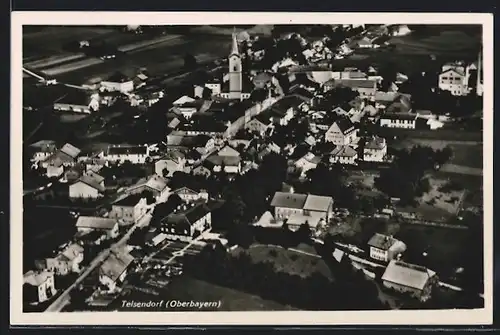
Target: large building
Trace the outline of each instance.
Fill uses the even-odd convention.
[[[228,87],[223,86],[220,92],[220,96],[224,98],[241,100],[248,99],[250,96],[251,90],[244,86],[242,63],[242,56],[239,51],[237,37],[236,33],[233,33],[232,38],[232,44],[231,51],[228,58],[229,65],[228,78]]]
[[[321,220],[328,221],[331,217],[333,209],[333,198],[325,196],[321,196],[304,194],[281,192],[276,192],[271,203],[271,207],[274,207],[274,216],[277,221],[283,221],[286,219],[290,229],[295,230],[299,228],[301,224],[307,223],[311,226],[315,226]]]

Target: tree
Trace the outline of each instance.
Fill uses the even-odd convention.
[[[184,69],[189,71],[194,69],[197,65],[197,61],[195,57],[191,54],[187,53],[184,57]]]
[[[237,245],[241,246],[242,248],[247,249],[254,241],[253,232],[250,226],[244,223],[236,223],[230,230],[227,235],[228,240],[230,244]]]
[[[262,102],[266,99],[268,95],[268,91],[265,89],[254,89],[251,94],[250,99],[255,102]]]
[[[202,99],[207,100],[211,100],[213,92],[210,88],[206,87],[204,87],[202,94]]]
[[[309,241],[312,233],[311,227],[307,221],[306,222],[302,224],[299,228],[296,233],[298,237],[299,241]]]

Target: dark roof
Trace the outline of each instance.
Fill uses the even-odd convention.
[[[228,166],[237,166],[240,162],[242,157],[238,156],[225,156],[213,155],[206,158],[207,163],[209,163],[215,166],[219,166],[223,165]]]
[[[88,91],[80,89],[69,89],[67,93],[61,98],[55,101],[54,104],[67,104],[83,106],[88,106],[91,100],[91,96],[88,93]]]
[[[380,118],[384,119],[401,120],[416,120],[417,118],[417,114],[413,114],[397,113],[386,113]]]
[[[254,119],[260,122],[265,125],[268,125],[272,123],[271,118],[273,117],[273,113],[268,109],[255,116]]]
[[[289,91],[289,95],[291,95],[302,98],[301,99],[301,102],[307,101],[311,100],[314,96],[314,93],[313,93],[305,88],[300,86],[292,86],[290,90]]]
[[[111,82],[119,82],[121,83],[126,82],[131,80],[133,79],[131,79],[122,73],[120,72],[116,72],[113,74],[104,81]]]
[[[335,122],[344,135],[347,131],[348,132],[354,128],[354,125],[350,119],[346,117],[340,116]]]
[[[137,205],[140,200],[142,199],[142,195],[140,194],[132,194],[120,199],[113,203],[113,205],[122,206],[128,206],[132,207]]]
[[[79,182],[81,182],[93,188],[98,190],[100,192],[104,192],[105,189],[106,188],[99,183],[103,180],[101,180],[95,177],[90,175],[85,174],[81,176],[73,185]]]
[[[111,145],[113,146],[109,146],[107,151],[107,155],[134,155],[141,154],[145,155],[147,152],[147,146],[143,145]]]
[[[299,105],[303,103],[303,100],[298,97],[293,95],[289,95],[279,100],[273,104],[272,104],[270,108],[274,111],[281,115],[285,115],[286,112],[291,108],[295,108],[299,106]]]
[[[331,81],[328,83],[333,83],[334,86],[339,86],[348,87],[353,89],[360,88],[367,88],[376,89],[376,80],[372,80],[370,79],[366,80],[350,79],[338,79]]]
[[[194,223],[208,214],[211,210],[206,204],[202,203],[197,203],[187,209],[172,213],[162,219],[162,223],[176,226],[176,230],[185,230],[190,228]]]
[[[283,192],[276,192],[271,202],[271,206],[276,207],[294,208],[299,209],[303,208],[307,198],[306,194],[287,193]]]

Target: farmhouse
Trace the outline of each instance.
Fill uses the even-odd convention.
[[[121,73],[117,72],[110,76],[108,79],[104,80],[100,83],[100,87],[101,91],[114,92],[128,93],[134,91],[134,83],[132,79]]]
[[[313,217],[318,217],[327,221],[328,221],[332,214],[333,206],[333,199],[329,197],[294,193],[276,192],[271,202],[271,207],[274,207],[274,218],[281,221],[288,218],[293,215],[301,215]]]
[[[402,241],[398,240],[391,236],[387,236],[382,234],[377,233],[369,240],[368,245],[370,248],[370,257],[377,260],[381,261],[388,262],[396,258],[400,254],[406,251],[406,245]]]
[[[419,114],[414,114],[392,113],[384,113],[380,118],[380,126],[383,127],[393,128],[412,129],[416,129],[416,122]]]
[[[120,199],[116,201],[112,204],[112,208],[110,212],[109,217],[118,221],[120,225],[124,226],[133,224],[137,222],[146,214],[147,210],[147,202],[145,198],[138,194],[132,194]]]
[[[84,90],[77,89],[73,89],[61,98],[54,102],[53,108],[55,111],[59,111],[79,113],[90,114],[94,112],[99,110],[100,102],[100,98],[98,94],[94,94],[90,95]]]
[[[31,151],[33,154],[32,161],[36,162],[45,160],[47,158],[53,154],[57,151],[57,147],[55,142],[51,140],[42,140],[37,142],[30,145],[29,147]]]
[[[90,199],[88,198],[96,199],[102,196],[105,190],[104,182],[104,178],[96,173],[90,173],[88,174],[84,174],[74,183],[69,186],[69,198],[83,198]]]
[[[310,152],[309,152],[297,160],[294,164],[296,168],[301,170],[301,176],[305,176],[306,172],[312,169],[315,169],[320,162],[321,161],[321,157],[317,156],[314,154]]]
[[[114,219],[98,217],[90,216],[80,216],[76,223],[76,227],[79,234],[84,235],[96,231],[105,233],[106,237],[110,239],[116,238],[119,233],[118,227],[119,228],[117,221]]]
[[[184,154],[177,150],[171,150],[164,156],[155,162],[155,174],[166,177],[171,177],[175,172],[180,171],[184,171],[186,163],[186,159]]]
[[[365,144],[363,148],[363,160],[371,162],[383,162],[387,154],[387,144],[385,138],[378,137],[373,137],[368,139]]]
[[[332,79],[324,83],[324,93],[337,87],[347,87],[359,93],[361,98],[366,98],[371,100],[375,99],[375,95],[377,91],[377,80],[367,79],[364,80],[360,79]]]
[[[204,190],[196,191],[190,188],[186,187],[182,187],[180,188],[172,191],[172,194],[176,194],[185,202],[192,202],[197,201],[202,199],[206,201],[207,201],[209,197],[208,193]]]
[[[122,283],[127,275],[128,269],[135,259],[128,253],[121,251],[123,252],[112,252],[99,268],[99,282],[106,288],[108,292],[114,292],[117,288],[120,283]]]
[[[145,191],[151,192],[156,199],[159,200],[167,197],[169,193],[168,180],[160,175],[155,174],[151,176],[140,180],[135,184],[130,187],[125,191],[129,194],[140,194]]]
[[[46,301],[52,297],[56,294],[54,279],[54,274],[51,272],[46,270],[39,272],[31,270],[24,274],[23,279],[23,300],[30,302],[35,302],[40,303]]]
[[[208,168],[213,172],[220,172],[224,170],[226,173],[237,174],[241,172],[241,156],[222,156],[215,154],[206,158],[204,162],[204,166]]]
[[[81,269],[79,264],[83,261],[84,255],[83,256],[84,248],[78,244],[74,243],[68,246],[63,250],[56,256],[45,260],[45,265],[46,269],[50,271],[55,272],[55,274],[64,276],[65,275],[72,272],[75,273],[79,273]]]
[[[330,153],[330,157],[329,161],[334,164],[337,163],[348,165],[355,165],[357,164],[358,154],[356,150],[356,149],[351,146],[347,145],[343,145],[345,146],[336,146]]]
[[[408,293],[409,295],[422,301],[428,300],[431,296],[432,288],[438,280],[435,272],[429,269],[424,267],[395,260],[392,260],[388,265],[382,277],[383,285],[388,288],[390,288],[403,293]]]
[[[191,241],[199,235],[208,230],[211,229],[211,209],[204,203],[199,203],[195,204],[182,205],[177,210],[170,214],[161,221],[162,224],[161,231],[166,234],[168,239],[186,241]]]
[[[351,120],[346,117],[339,117],[331,126],[325,133],[325,141],[330,142],[336,145],[341,145],[339,146],[348,145],[354,143],[357,139],[357,130]]]
[[[66,143],[63,147],[45,159],[42,163],[42,167],[46,169],[46,173],[47,177],[58,177],[62,175],[65,167],[74,166],[76,162],[77,158],[81,151],[81,150],[70,144]]]
[[[143,164],[146,162],[146,158],[149,157],[149,147],[146,145],[110,145],[104,155],[104,159],[109,161],[120,162],[129,161],[134,164]]]

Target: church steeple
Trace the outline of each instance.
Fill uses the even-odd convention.
[[[240,99],[242,90],[242,61],[241,56],[238,49],[238,46],[235,29],[232,35],[232,45],[231,52],[229,56],[229,91],[231,99]]]
[[[237,40],[237,36],[235,28],[232,34],[232,46],[230,56],[235,55],[240,55],[239,52]]]

